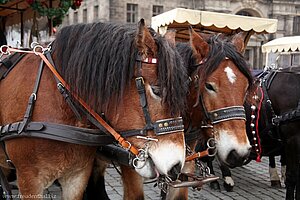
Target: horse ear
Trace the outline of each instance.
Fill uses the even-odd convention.
[[[247,33],[248,32],[240,32],[236,34],[235,34],[232,39],[231,42],[236,48],[238,52],[243,53],[245,49],[245,46],[244,41],[246,37]]]
[[[195,54],[198,55],[200,54],[202,59],[207,56],[207,55],[209,51],[209,46],[207,42],[197,33],[195,32],[191,26],[189,27],[190,41],[191,46],[193,49]]]
[[[173,46],[175,47],[176,45],[176,39],[175,41],[176,35],[176,30],[168,30],[165,34],[164,36],[167,41]]]
[[[139,53],[140,53],[145,56],[149,53],[148,50],[151,50],[153,54],[156,52],[157,48],[154,40],[151,34],[148,29],[145,25],[145,22],[143,18],[139,21],[138,26],[137,34],[135,40],[136,46],[138,49]]]

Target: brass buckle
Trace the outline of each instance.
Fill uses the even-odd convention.
[[[141,76],[139,77],[138,77],[134,80],[139,81],[140,81],[144,84],[145,84],[144,81],[143,77]]]

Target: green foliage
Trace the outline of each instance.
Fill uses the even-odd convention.
[[[37,11],[41,16],[46,16],[49,18],[55,18],[59,17],[63,18],[64,15],[68,12],[69,8],[73,5],[73,1],[71,0],[61,0],[58,7],[54,8],[49,8],[44,5],[38,0],[27,0],[33,10]]]
[[[4,4],[8,2],[10,0],[0,0],[0,4]]]
[[[26,1],[34,11],[37,11],[41,16],[45,16],[49,18],[50,19],[54,19],[55,23],[53,24],[58,25],[62,22],[62,21],[64,17],[67,13],[70,7],[75,10],[76,9],[79,7],[80,7],[82,0],[60,0],[59,4],[57,7],[49,8],[47,5],[47,4],[41,2],[41,0],[26,0]],[[0,4],[6,4],[6,3],[11,0],[0,0]]]

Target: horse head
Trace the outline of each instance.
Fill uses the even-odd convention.
[[[185,99],[180,98],[187,92],[186,75],[185,69],[175,51],[166,40],[145,26],[144,20],[141,20],[136,28],[131,25],[120,25],[99,23],[83,28],[88,30],[82,34],[77,29],[71,32],[77,36],[71,35],[69,40],[75,39],[77,43],[72,46],[73,52],[81,52],[70,54],[68,59],[63,58],[70,52],[62,52],[64,48],[58,48],[57,56],[64,55],[60,60],[66,60],[67,66],[60,70],[73,87],[73,91],[85,98],[98,113],[104,113],[106,119],[113,128],[125,138],[126,142],[135,147],[139,151],[132,163],[138,173],[142,176],[152,178],[160,174],[169,176],[173,179],[177,178],[185,159],[185,145],[182,120],[180,116],[180,111],[185,105]],[[54,45],[68,42],[62,34],[71,33],[63,29]],[[71,78],[71,74],[75,74],[75,78]],[[84,56],[82,52],[88,52]],[[73,69],[75,65],[78,69]]]
[[[188,101],[191,123],[195,126],[201,128],[205,128],[205,132],[208,137],[214,138],[218,157],[221,162],[231,167],[241,166],[244,161],[248,156],[251,148],[246,134],[245,119],[245,111],[243,105],[247,91],[250,87],[252,83],[252,78],[244,58],[241,54],[244,47],[243,34],[238,34],[233,37],[231,41],[221,39],[219,35],[214,35],[206,41],[192,29],[190,29],[190,43],[194,60],[189,70],[191,82],[190,93]]]

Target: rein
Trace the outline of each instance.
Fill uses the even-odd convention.
[[[73,98],[77,100],[83,108],[85,108],[88,112],[92,116],[114,137],[123,148],[128,150],[135,155],[138,155],[139,153],[138,149],[133,146],[118,133],[93,110],[85,101],[76,94],[72,93]],[[54,67],[45,56],[45,54],[51,49],[47,48],[46,49],[38,45],[34,47],[33,51],[26,51],[8,47],[7,48],[6,53],[12,52],[16,52],[29,53],[37,55],[42,59],[48,68],[67,90],[70,90],[70,87],[61,76]],[[39,46],[42,50],[42,52],[38,52],[37,49]],[[35,97],[32,98],[36,98],[36,95]]]

